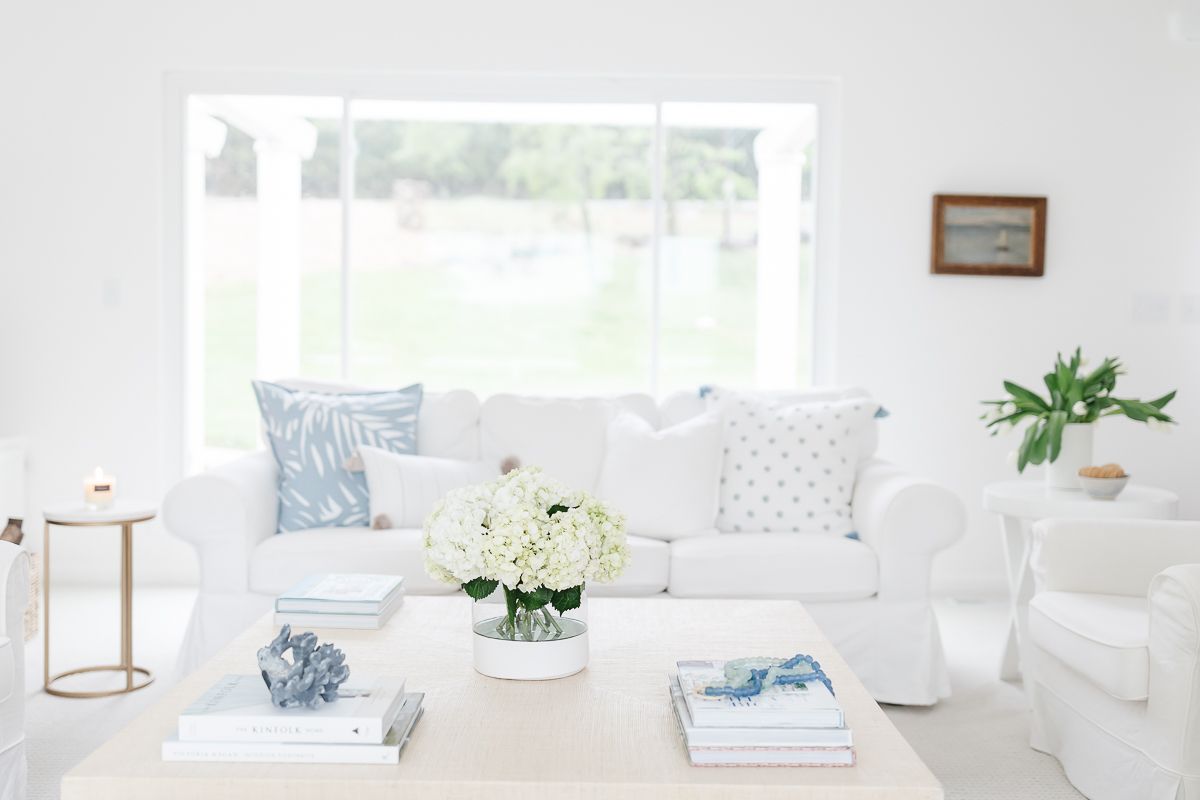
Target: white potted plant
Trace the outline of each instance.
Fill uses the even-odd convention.
[[[473,615],[473,644],[475,669],[488,676],[532,680],[564,677],[585,668],[588,659],[587,624],[580,614],[587,582],[612,582],[622,573],[629,559],[623,518],[586,493],[568,490],[536,468],[517,468],[494,482],[452,490],[436,505],[426,521],[424,531],[425,568],[430,577],[459,586],[476,602]],[[504,604],[481,603],[499,590],[503,592]]]
[[[1080,372],[1087,364],[1078,347],[1068,362],[1058,355],[1055,366],[1043,379],[1049,394],[1044,396],[1010,381],[1003,381],[1008,396],[1003,399],[983,401],[993,409],[982,416],[994,436],[1005,426],[1014,426],[1023,420],[1032,420],[1026,429],[1017,452],[1017,470],[1022,473],[1027,465],[1047,463],[1046,480],[1050,488],[1079,490],[1078,470],[1093,463],[1094,424],[1101,418],[1122,415],[1152,427],[1175,422],[1162,409],[1175,397],[1175,390],[1151,401],[1117,398],[1112,395],[1118,376],[1124,374],[1120,360],[1108,357],[1092,371]]]

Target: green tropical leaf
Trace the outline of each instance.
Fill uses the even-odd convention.
[[[1161,412],[1155,407],[1137,400],[1127,400],[1116,398],[1112,398],[1115,403],[1126,416],[1136,421],[1144,422],[1151,417],[1159,418]]]
[[[582,584],[567,589],[555,591],[550,601],[553,606],[561,615],[567,611],[578,608],[581,604],[584,585]]]
[[[1047,428],[1049,423],[1042,423],[1038,426],[1040,430],[1033,440],[1030,446],[1029,461],[1036,465],[1043,463],[1046,459],[1049,438]]]
[[[1176,395],[1176,391],[1174,390],[1154,400],[1148,401],[1148,405],[1160,410],[1173,400]]]
[[[1049,416],[1046,426],[1046,435],[1048,442],[1048,453],[1050,462],[1054,462],[1058,457],[1061,451],[1063,430],[1068,418],[1067,412],[1062,410],[1054,410]]]
[[[479,577],[463,583],[461,587],[473,600],[478,601],[483,599],[491,595],[499,585],[499,581],[495,580],[490,580]]]
[[[1050,409],[1045,400],[1032,391],[1010,381],[1004,381],[1004,388],[1018,401],[1027,403],[1043,411],[1049,411]]]
[[[1032,443],[1037,435],[1038,429],[1040,424],[1036,422],[1028,427],[1024,434],[1022,442],[1018,450],[1018,471],[1022,474],[1024,469],[1030,461],[1030,454]]]

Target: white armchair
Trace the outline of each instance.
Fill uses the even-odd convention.
[[[1049,519],[1035,524],[1033,564],[1037,589],[1030,606],[1031,671],[1027,677],[1033,709],[1031,746],[1058,758],[1071,782],[1091,800],[1183,800],[1200,798],[1200,522]]]
[[[24,744],[24,704],[25,700],[23,638],[24,632],[23,617],[28,595],[28,557],[19,546],[6,541],[0,541],[0,800],[24,800],[26,784],[26,760]]]

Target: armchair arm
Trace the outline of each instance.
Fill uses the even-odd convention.
[[[1149,588],[1150,621],[1147,750],[1160,763],[1178,772],[1194,775],[1200,773],[1200,564],[1194,563],[1168,567],[1152,579]]]
[[[5,636],[0,636],[0,704],[5,703],[12,695],[16,687],[15,654],[11,639]]]
[[[933,556],[963,536],[965,525],[965,509],[960,499],[949,490],[933,482],[915,477],[894,465],[878,459],[869,459],[858,468],[851,512],[860,538],[876,552],[880,568],[879,597],[884,600],[902,600],[921,599],[928,595],[930,569]]]
[[[1158,520],[1088,519],[1051,518],[1035,522],[1032,563],[1038,590],[1110,594],[1144,598],[1157,573],[1178,564],[1200,563],[1200,522]]]
[[[171,489],[163,500],[163,518],[166,529],[195,546],[200,563],[202,592],[231,593],[247,591],[249,556],[258,544],[276,532],[278,511],[277,488],[277,467],[271,452],[259,451],[202,474],[185,479]]]

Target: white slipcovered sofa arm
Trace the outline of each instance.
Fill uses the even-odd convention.
[[[880,578],[878,595],[882,601],[920,599],[928,596],[929,578],[933,556],[962,537],[965,526],[965,509],[960,499],[949,490],[933,482],[915,477],[893,464],[877,459],[871,459],[862,463],[858,469],[852,504],[852,514],[859,537],[874,550],[879,561]]]
[[[14,651],[11,639],[0,635],[0,703],[6,702],[16,689],[15,684],[16,676]]]
[[[1200,522],[1153,520],[1094,520],[1049,518],[1035,523],[1032,562],[1036,582],[1039,590],[1123,595],[1133,597],[1146,597],[1152,580],[1161,572],[1174,565],[1200,563]]]
[[[1150,614],[1149,665],[1147,749],[1159,763],[1180,764],[1180,772],[1192,775],[1200,774],[1200,562],[1169,567],[1153,578],[1148,591]]]
[[[249,556],[258,544],[276,532],[278,508],[277,489],[277,468],[273,457],[268,451],[260,451],[243,457],[220,467],[182,481],[169,491],[163,501],[163,519],[167,530],[196,547],[201,567],[201,589],[205,592],[243,592],[247,590]]]

